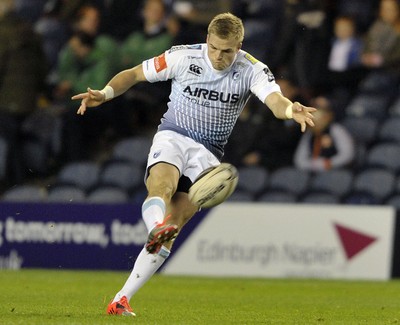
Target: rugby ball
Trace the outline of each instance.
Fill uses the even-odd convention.
[[[222,163],[218,166],[209,168],[199,175],[199,176],[192,185],[189,190],[189,200],[194,204],[202,208],[211,208],[225,201],[234,191],[238,182],[238,171],[234,166],[228,163]]]

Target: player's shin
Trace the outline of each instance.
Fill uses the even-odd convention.
[[[144,247],[137,258],[132,271],[130,275],[124,285],[122,289],[118,292],[114,298],[113,302],[118,301],[125,295],[129,301],[132,297],[151,277],[161,266],[168,257],[171,251],[164,246],[162,246],[160,250],[157,254],[149,254]]]
[[[142,216],[147,228],[149,233],[155,226],[162,223],[165,215],[166,207],[164,200],[160,197],[153,196],[155,197],[150,197],[145,200],[142,206]]]

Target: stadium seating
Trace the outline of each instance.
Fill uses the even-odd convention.
[[[388,119],[386,119],[382,124],[379,131],[377,141],[381,142],[385,142],[385,141],[389,142],[391,141],[395,142],[400,143],[400,116],[396,117],[395,117]]]
[[[227,200],[227,201],[234,202],[250,202],[254,200],[254,196],[250,193],[246,191],[239,190],[235,190],[232,194]]]
[[[25,184],[23,185],[19,185],[11,188],[6,191],[2,196],[2,201],[15,202],[44,202],[47,197],[47,193],[46,189],[40,186],[34,185]]]
[[[400,194],[395,194],[393,195],[387,199],[384,203],[391,206],[395,207],[396,209],[400,209]]]
[[[104,187],[99,187],[94,189],[90,192],[88,194],[86,200],[89,203],[124,203],[129,201],[129,197],[127,193],[127,192],[120,188],[106,186]]]
[[[386,95],[366,94],[359,94],[354,97],[346,108],[345,111],[346,116],[375,118],[381,121],[386,117],[387,109],[390,99]]]
[[[400,95],[399,95],[389,108],[388,113],[391,115],[389,116],[400,117]]]
[[[352,171],[345,169],[333,169],[328,171],[315,174],[312,179],[308,188],[309,191],[319,192],[323,192],[327,193],[332,194],[338,197],[343,197],[351,190],[353,179],[353,175]]]
[[[144,166],[146,164],[149,150],[151,146],[152,140],[151,138],[143,136],[132,137],[123,139],[118,142],[114,147],[112,154],[112,159],[119,160],[123,160],[130,161],[140,166]]]
[[[237,192],[244,191],[248,193],[253,196],[257,195],[259,193],[266,188],[268,184],[269,176],[268,170],[263,167],[257,166],[253,166],[251,167],[239,167],[238,170],[239,174],[239,178],[237,188]]]
[[[364,193],[369,193],[380,203],[392,194],[395,188],[395,182],[396,178],[394,173],[386,169],[378,168],[369,168],[358,173],[355,177],[354,181],[353,192]]]
[[[84,191],[80,188],[73,185],[59,185],[61,186],[56,186],[49,189],[48,194],[47,201],[50,202],[67,203],[71,203],[84,202],[86,198],[86,195]]]
[[[346,116],[342,122],[342,123],[350,133],[357,142],[363,144],[367,144],[367,145],[371,143],[375,140],[375,136],[377,132],[379,123],[377,119],[370,117],[364,117]]]
[[[82,190],[87,191],[96,184],[99,182],[100,166],[93,161],[83,161],[81,162],[75,162],[67,164],[61,169],[57,176],[56,184],[60,184],[73,185],[80,187]]]
[[[301,203],[323,204],[339,204],[340,202],[340,198],[334,194],[330,193],[316,192],[309,192],[304,195],[300,200]]]
[[[295,195],[286,191],[272,190],[266,192],[259,196],[257,200],[258,202],[273,203],[295,203],[297,199]]]
[[[285,191],[294,195],[297,196],[301,194],[306,190],[309,183],[310,177],[310,173],[293,167],[283,167],[276,170],[271,173],[270,177],[269,190],[281,191]]]
[[[400,144],[395,143],[391,142],[380,142],[373,146],[366,154],[365,167],[379,167],[388,169],[395,173],[400,171]]]
[[[99,179],[99,185],[106,185],[118,187],[126,191],[132,190],[138,187],[143,184],[144,174],[144,169],[140,166],[135,165],[132,163],[124,161],[110,161],[105,164],[100,172]]]

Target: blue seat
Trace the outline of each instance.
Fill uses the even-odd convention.
[[[17,202],[42,202],[46,200],[47,196],[47,192],[46,188],[40,186],[34,185],[30,185],[19,185],[11,188],[5,191],[1,199],[2,201]]]
[[[309,192],[302,197],[300,201],[301,203],[320,204],[339,204],[340,202],[340,198],[334,194],[330,193],[313,192]]]
[[[254,196],[250,193],[246,191],[236,190],[232,193],[232,194],[227,200],[227,201],[234,202],[250,202],[254,200]]]
[[[90,192],[88,194],[86,200],[89,203],[124,203],[129,201],[129,197],[127,193],[127,192],[120,188],[104,186],[105,187],[99,187],[94,189]]]
[[[112,186],[119,187],[127,191],[132,190],[143,184],[144,180],[144,169],[141,167],[132,163],[121,161],[111,161],[104,166],[100,173],[99,180],[99,185],[108,185]]]
[[[386,119],[382,124],[379,131],[378,136],[378,140],[382,142],[386,141],[387,142],[392,141],[396,142],[400,144],[400,115],[399,117],[395,117]]]
[[[391,116],[396,117],[400,117],[400,94],[395,101],[390,106],[388,111]]]
[[[386,116],[390,99],[388,96],[379,94],[359,94],[354,97],[346,108],[345,111],[346,116],[363,117],[367,117],[374,118],[379,120],[383,120]]]
[[[374,147],[370,148],[366,155],[366,159],[365,166],[368,167],[376,167],[385,168],[390,170],[396,172],[400,171],[400,144],[389,142],[383,142],[381,143],[377,143]]]
[[[258,202],[273,203],[295,203],[297,199],[295,195],[291,193],[283,191],[276,190],[272,190],[266,192],[259,196],[257,200]]]
[[[135,137],[126,138],[121,140],[114,146],[112,154],[112,159],[117,160],[123,160],[130,161],[141,166],[145,165],[147,161],[149,151],[152,143],[152,139],[148,137],[142,136],[137,136]]]
[[[392,194],[395,188],[395,182],[396,178],[394,173],[386,169],[372,168],[361,171],[355,176],[352,191],[359,193],[368,193],[372,195],[379,202],[380,202]]]
[[[259,166],[253,166],[249,167],[238,167],[239,178],[237,188],[238,190],[245,191],[252,195],[256,195],[266,187],[268,183],[269,174],[266,168]]]
[[[364,117],[346,116],[342,122],[342,123],[350,133],[357,142],[364,144],[369,144],[376,139],[375,138],[378,128],[379,123],[377,119],[370,117]]]
[[[395,207],[398,211],[400,208],[400,194],[395,194],[391,196],[385,201],[386,206],[387,205],[389,205]]]
[[[307,188],[309,183],[310,177],[310,173],[307,171],[301,170],[294,167],[283,167],[276,170],[271,173],[270,177],[269,190],[275,190],[291,193],[297,196],[304,192]]]
[[[47,201],[50,202],[66,202],[70,203],[83,202],[85,201],[86,195],[84,191],[80,188],[73,185],[60,185],[49,189],[48,194]]]
[[[100,167],[98,164],[92,161],[83,161],[79,162],[73,162],[66,165],[61,169],[57,176],[56,183],[59,184],[74,185],[81,188],[85,191],[87,191],[97,183],[99,179]]]
[[[344,169],[332,169],[332,170],[321,172],[314,175],[310,183],[308,190],[315,192],[323,192],[332,194],[341,197],[347,194],[351,190],[353,179],[353,175],[352,171]]]

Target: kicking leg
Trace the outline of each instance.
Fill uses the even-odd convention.
[[[148,252],[152,254],[156,253],[160,250],[163,243],[172,240],[176,235],[178,231],[178,226],[166,218],[165,217],[165,213],[167,208],[170,204],[177,187],[179,176],[179,170],[174,166],[167,163],[158,163],[150,168],[147,180],[148,197],[147,198],[143,205],[142,210],[143,219],[149,232],[148,240],[145,246]]]
[[[164,242],[157,254],[150,254],[144,247],[138,256],[133,269],[122,289],[117,293],[113,300],[109,305],[107,311],[110,314],[121,314],[128,315],[130,314],[124,311],[123,304],[120,304],[121,300],[128,306],[134,315],[132,310],[129,305],[129,301],[132,297],[151,277],[161,266],[169,255],[173,241]],[[177,192],[173,197],[168,210],[171,214],[171,221],[181,229],[191,218],[198,210],[188,199],[187,193]],[[120,313],[116,312],[118,305],[123,307],[119,309]]]

